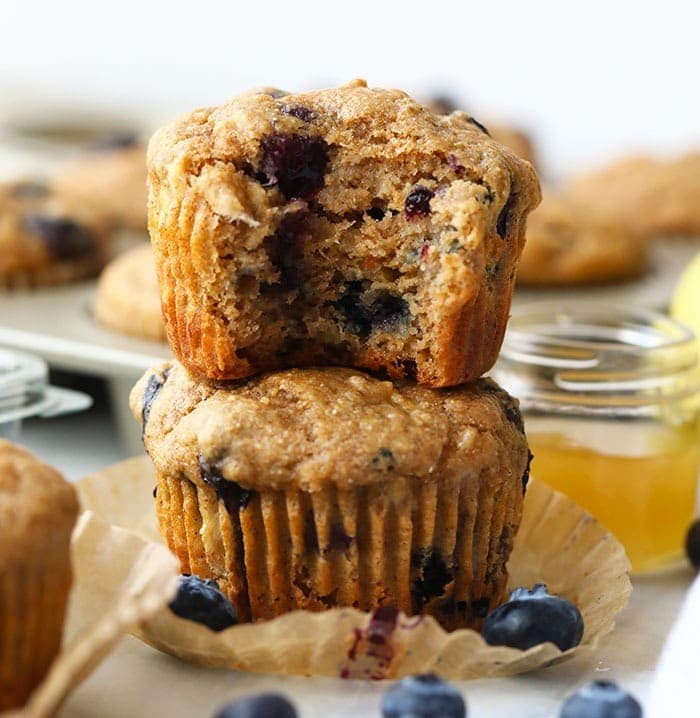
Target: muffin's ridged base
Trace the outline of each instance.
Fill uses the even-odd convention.
[[[506,564],[522,514],[523,484],[504,471],[503,476],[491,475],[457,480],[389,478],[378,484],[339,490],[335,485],[313,493],[294,489],[250,493],[230,481],[219,494],[207,485],[196,485],[181,476],[160,476],[157,493],[158,518],[164,538],[182,563],[182,571],[214,579],[233,602],[242,621],[268,619],[297,608],[318,611],[337,606],[351,606],[368,611],[380,605],[393,605],[408,614],[430,613],[448,630],[464,627],[479,628],[486,613],[502,601],[507,583]]]
[[[0,710],[23,706],[33,690],[43,679],[60,648],[63,623],[71,581],[71,571],[67,553],[62,557],[58,551],[47,550],[45,543],[40,541],[36,550],[27,552],[21,564],[0,566]]]

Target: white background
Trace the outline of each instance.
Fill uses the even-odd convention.
[[[0,30],[0,121],[30,122],[38,115],[69,120],[81,112],[114,113],[152,125],[197,105],[217,103],[241,89],[260,84],[296,89],[336,84],[362,75],[370,84],[398,86],[424,96],[434,90],[455,92],[477,118],[510,118],[533,130],[550,171],[561,174],[635,148],[680,150],[700,142],[698,3],[669,0],[665,2],[489,2],[347,0],[342,3],[190,0],[150,3],[145,0],[109,2],[13,0],[3,3]]]

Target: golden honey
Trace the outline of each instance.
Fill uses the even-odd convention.
[[[619,449],[585,446],[560,433],[528,433],[533,454],[532,475],[572,498],[612,531],[625,547],[635,573],[655,570],[680,557],[686,531],[695,514],[697,475],[700,453],[697,434],[687,425],[683,428],[644,432],[649,443],[639,452],[627,452],[623,444]]]
[[[700,446],[698,419],[700,412],[700,372],[694,335],[689,329],[664,315],[636,308],[597,304],[555,306],[550,303],[516,308],[494,374],[498,382],[519,399],[533,456],[531,475],[568,495],[612,531],[624,546],[636,573],[656,570],[681,557],[687,528],[695,515]]]

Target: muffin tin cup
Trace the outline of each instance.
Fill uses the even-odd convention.
[[[527,490],[521,526],[509,562],[509,587],[545,582],[551,591],[575,602],[584,616],[585,630],[581,645],[564,653],[550,643],[523,650],[488,646],[477,631],[465,628],[448,632],[431,616],[408,617],[402,612],[381,610],[370,613],[351,608],[339,608],[318,612],[296,610],[269,620],[237,625],[217,633],[164,609],[133,633],[157,649],[197,664],[257,672],[351,678],[395,679],[421,671],[434,671],[447,678],[460,679],[512,675],[560,662],[578,653],[592,649],[613,629],[616,616],[630,596],[629,563],[621,545],[605,528],[568,498],[533,480]],[[129,548],[137,554],[152,543],[160,543],[153,506],[154,471],[147,457],[137,457],[109,468],[79,482],[82,503],[108,521],[138,533],[140,545]],[[108,564],[112,560],[129,561],[126,550],[115,545],[112,553],[104,551],[99,590],[110,591]]]

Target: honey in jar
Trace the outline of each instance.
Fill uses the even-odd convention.
[[[698,426],[698,372],[692,334],[686,328],[661,315],[632,309],[624,310],[590,306],[584,309],[532,309],[515,313],[495,375],[500,382],[520,400],[533,457],[531,475],[571,497],[612,531],[624,546],[636,573],[659,569],[681,556],[685,533],[695,514],[700,445]]]

